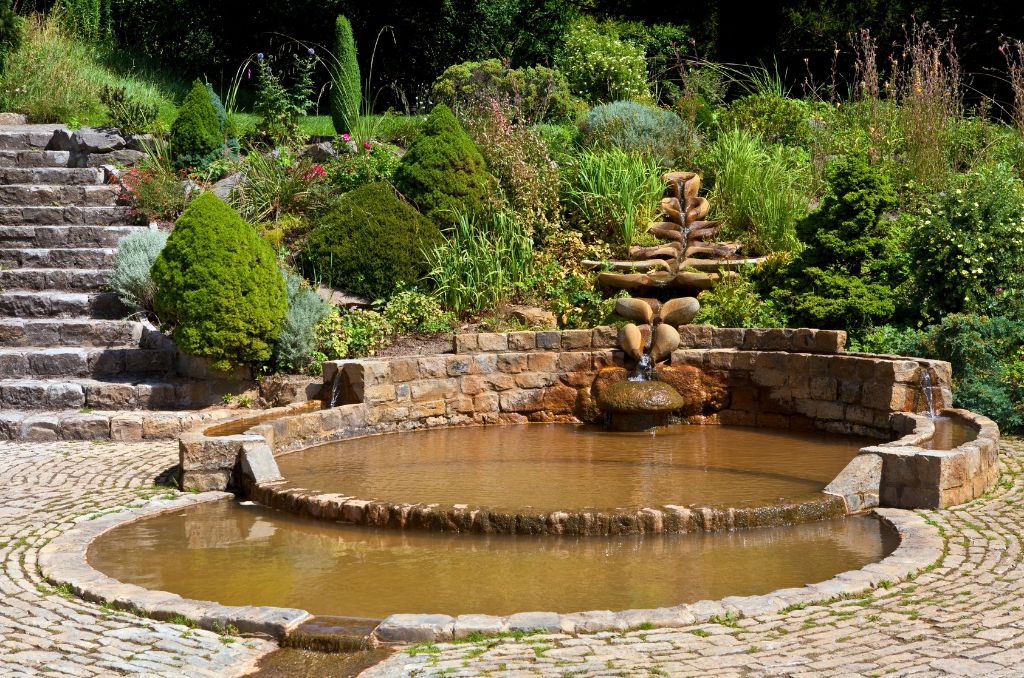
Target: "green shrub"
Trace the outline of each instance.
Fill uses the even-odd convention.
[[[447,307],[460,314],[492,309],[510,298],[529,277],[533,270],[532,238],[519,219],[508,213],[495,211],[489,214],[470,217],[463,213],[458,214],[454,229],[448,234],[446,240],[431,250],[428,256],[431,267],[429,276],[436,286],[437,293]]]
[[[336,62],[331,68],[331,80],[330,103],[331,115],[335,129],[339,134],[351,130],[354,122],[359,114],[361,102],[361,80],[355,43],[350,22],[345,16],[339,15],[336,20],[335,31],[335,51],[334,58]]]
[[[762,299],[757,293],[755,287],[747,275],[742,275],[736,278],[725,278],[711,289],[701,293],[699,297],[700,309],[693,322],[721,327],[784,327],[787,320],[771,300]]]
[[[1024,322],[1004,318],[964,314],[952,314],[943,318],[942,322],[912,335],[899,353],[947,360],[952,364],[953,376],[954,405],[984,414],[997,422],[1005,433],[1018,433],[1024,430]]]
[[[792,145],[804,145],[809,139],[810,133],[808,105],[803,101],[769,93],[758,93],[749,95],[733,101],[720,117],[719,122],[723,129],[742,129],[758,135],[770,142]]]
[[[185,353],[210,358],[217,369],[269,360],[287,312],[284,284],[271,249],[233,209],[211,193],[205,193],[194,200],[178,220],[166,246],[153,265],[152,274],[156,286],[155,309],[161,320],[172,328],[175,341]]]
[[[1024,192],[1019,179],[1008,165],[998,164],[958,176],[954,184],[931,196],[926,205],[916,216],[912,236],[909,240],[915,278],[922,297],[922,311],[927,318],[936,319],[945,314],[959,311],[990,314],[1006,314],[1006,305],[1024,293]]]
[[[649,96],[647,89],[647,67],[643,49],[633,44],[600,32],[592,23],[583,21],[577,23],[567,32],[562,50],[556,57],[556,67],[567,77],[571,93],[592,102],[611,101],[623,99],[641,98]]]
[[[480,62],[466,62],[451,66],[433,83],[432,92],[434,99],[449,106],[452,110],[461,115],[464,108],[473,109],[492,100],[514,111],[516,120],[530,124],[546,121],[557,122],[571,122],[573,115],[574,107],[567,80],[560,72],[541,66],[514,69],[497,59],[490,59]]]
[[[255,64],[256,76],[256,89],[253,110],[259,117],[257,124],[247,135],[247,139],[256,146],[274,148],[302,141],[305,136],[299,125],[299,118],[304,115],[311,104],[313,89],[313,72],[317,62],[313,48],[306,48],[303,55],[294,54],[291,69],[270,55],[258,54]]]
[[[341,192],[347,192],[366,184],[391,180],[401,160],[399,150],[396,146],[386,143],[370,143],[370,148],[357,147],[354,153],[347,150],[338,159],[327,166],[326,170],[332,186]]]
[[[481,152],[508,206],[525,224],[531,235],[548,231],[557,220],[559,209],[559,176],[557,168],[553,167],[544,141],[523,123],[514,121],[495,100],[489,105],[472,109],[467,116],[466,129]]]
[[[24,39],[25,25],[24,19],[13,10],[11,0],[0,0],[0,74],[5,70],[8,56],[20,48]]]
[[[326,170],[308,160],[299,160],[287,152],[266,153],[254,152],[246,156],[238,168],[245,178],[236,186],[231,195],[231,202],[244,218],[252,222],[276,222],[286,215],[300,215],[317,204],[320,197],[318,190],[321,183],[326,183]]]
[[[552,160],[561,165],[569,163],[579,150],[580,141],[578,128],[574,125],[546,124],[535,125],[531,128],[544,143]]]
[[[313,361],[316,344],[316,327],[331,311],[331,305],[321,299],[302,277],[282,270],[285,286],[287,305],[287,311],[274,352],[274,361],[279,369],[295,370],[305,368]]]
[[[412,288],[401,288],[386,302],[381,301],[376,304],[384,317],[391,325],[395,333],[406,333],[410,332],[433,333],[450,331],[455,321],[453,314],[443,308],[436,297],[424,293]]]
[[[124,237],[119,240],[109,284],[118,297],[126,306],[147,312],[152,312],[156,288],[150,273],[154,262],[167,243],[169,233],[156,230],[141,230]]]
[[[389,297],[399,283],[414,284],[429,270],[424,252],[431,250],[443,240],[437,226],[400,199],[391,186],[384,183],[366,184],[346,194],[337,203],[318,218],[317,225],[310,234],[300,257],[300,262],[307,277],[343,289],[377,298]]]
[[[609,241],[617,238],[626,248],[635,243],[657,212],[659,203],[664,193],[664,185],[660,179],[661,169],[655,161],[646,156],[627,153],[615,148],[607,150],[585,151],[577,156],[573,165],[562,172],[562,200],[569,221],[583,234]]]
[[[118,177],[119,192],[118,203],[131,207],[137,219],[146,221],[173,222],[183,211],[191,198],[180,175],[164,165],[160,159],[160,154],[164,149],[158,147],[160,140],[154,140],[150,151],[136,166],[121,173]]]
[[[789,265],[784,282],[776,297],[790,312],[791,318],[804,326],[831,328],[853,328],[888,322],[896,314],[899,289],[907,280],[899,256],[900,246],[894,235],[893,223],[884,218],[884,213],[895,205],[895,195],[885,176],[859,158],[850,158],[833,163],[828,172],[828,190],[819,208],[798,224],[797,233],[806,247]]]
[[[765,253],[791,251],[798,248],[795,224],[807,214],[810,198],[810,170],[805,159],[785,147],[767,144],[757,136],[742,130],[731,130],[719,134],[701,156],[700,164],[713,186],[710,198],[715,217],[725,220],[725,232],[730,236],[742,239],[751,250]]]
[[[394,175],[394,182],[399,191],[428,217],[440,223],[454,223],[456,212],[478,213],[491,199],[493,181],[480,152],[446,105],[439,104],[434,107],[416,140],[408,150]]]
[[[111,24],[111,0],[59,0],[57,12],[66,30],[87,40],[94,41],[109,37],[112,31]]]
[[[381,313],[371,310],[356,309],[342,315],[340,321],[341,334],[346,347],[346,356],[351,357],[365,357],[373,355],[390,344],[395,331],[393,327]]]
[[[590,111],[582,127],[583,143],[589,147],[604,148],[617,148],[627,152],[643,153],[658,160],[667,166],[682,155],[681,150],[694,144],[687,143],[690,131],[685,123],[671,111],[630,101],[617,101],[596,106]]]
[[[215,107],[211,101],[207,87],[201,81],[196,80],[181,106],[177,117],[171,127],[171,142],[175,165],[180,169],[204,166],[221,154],[224,144],[223,132]]]
[[[107,108],[111,124],[125,134],[137,134],[151,130],[159,114],[158,106],[133,99],[124,87],[104,85],[99,94],[99,98]]]

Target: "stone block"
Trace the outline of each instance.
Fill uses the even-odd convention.
[[[513,375],[498,373],[486,376],[485,380],[491,389],[498,391],[505,391],[515,387]]]
[[[507,334],[501,333],[481,333],[478,337],[479,346],[481,351],[488,352],[503,352],[509,350],[509,339]]]
[[[528,365],[528,355],[521,353],[502,353],[497,356],[497,370],[503,373],[518,373],[527,369]]]
[[[264,442],[247,442],[242,444],[241,457],[241,471],[257,485],[284,480],[274,458],[273,450]]]
[[[557,378],[555,374],[551,372],[524,372],[515,375],[514,379],[517,387],[531,389],[549,386],[555,382]]]
[[[567,351],[588,349],[592,347],[592,330],[566,330],[562,331],[561,344],[562,349]]]
[[[447,364],[445,356],[430,356],[418,358],[420,378],[438,378],[447,376]]]
[[[182,470],[180,481],[182,490],[191,492],[226,491],[231,485],[231,472],[227,470]]]
[[[599,326],[592,329],[591,346],[595,349],[613,349],[618,347],[618,332],[616,328],[605,326]]]
[[[454,341],[453,352],[459,354],[470,353],[474,353],[480,350],[478,338],[478,334],[455,334]]]
[[[409,416],[415,419],[445,415],[447,408],[445,399],[439,399],[430,401],[414,403],[409,409]]]
[[[86,396],[81,385],[74,383],[59,383],[47,385],[45,396],[46,403],[49,408],[56,409],[77,409],[83,407],[86,403]]]
[[[500,411],[500,398],[498,394],[494,393],[483,393],[476,395],[473,399],[473,406],[475,411],[479,413],[491,413]]]
[[[561,331],[541,331],[536,333],[536,348],[540,350],[561,350]]]
[[[363,393],[364,403],[372,405],[394,401],[396,397],[396,393],[395,386],[390,384],[381,384],[373,386],[368,386],[364,388]],[[421,382],[410,382],[414,384]]]
[[[560,631],[561,625],[561,617],[558,613],[552,612],[526,612],[513,614],[508,617],[508,627],[510,631],[536,632],[540,631],[550,633],[556,633]]]
[[[446,357],[446,372],[448,376],[452,377],[470,374],[472,365],[472,358],[467,355],[455,355]]]
[[[242,443],[248,440],[242,436],[229,436],[210,438],[194,433],[186,433],[179,436],[179,460],[181,467],[185,470],[199,470],[208,471],[228,469],[234,468],[241,450]]]
[[[710,348],[739,348],[743,346],[746,330],[742,328],[717,328],[712,331]]]
[[[810,378],[809,383],[809,397],[818,400],[833,401],[836,399],[838,391],[838,382],[834,377],[826,376],[815,376]]]
[[[473,614],[467,614],[456,617],[453,629],[453,638],[458,639],[466,638],[471,634],[495,634],[508,632],[509,627],[503,618],[491,615]]]
[[[181,421],[177,415],[169,414],[162,414],[158,415],[143,415],[143,439],[168,439],[176,437],[181,431]]]
[[[508,334],[508,348],[512,351],[531,351],[536,349],[536,333],[531,331],[521,331]]]
[[[591,352],[582,351],[578,352],[565,352],[558,355],[558,369],[562,372],[575,372],[584,371],[589,372],[593,370],[593,355]]]
[[[455,619],[447,615],[413,614],[396,614],[388,617],[375,629],[374,635],[378,641],[385,643],[399,643],[432,642],[450,640],[453,636]]]
[[[78,413],[61,418],[62,437],[67,440],[88,440],[107,439],[111,437],[111,430],[110,421],[106,415]]]
[[[455,396],[459,390],[459,380],[455,378],[445,378],[443,379],[424,379],[410,383],[411,393],[413,401],[421,401],[443,399]]]
[[[419,378],[419,365],[416,358],[399,358],[391,361],[391,377],[393,382],[406,382]]]
[[[136,403],[136,395],[134,386],[130,384],[106,383],[89,385],[86,390],[86,404],[94,409],[115,410],[133,409]]]
[[[508,391],[501,393],[499,398],[501,411],[506,412],[524,413],[540,411],[544,408],[544,396],[543,389],[530,389],[528,390],[519,389]]]
[[[126,442],[135,442],[143,440],[143,420],[141,415],[133,414],[118,414],[110,418],[110,438],[115,441]]]
[[[52,442],[60,439],[61,426],[57,416],[49,414],[42,414],[27,417],[21,422],[20,429],[20,438],[25,441],[30,442]]]
[[[529,354],[528,359],[527,366],[530,371],[541,372],[555,372],[558,361],[558,354],[553,352],[536,352]]]

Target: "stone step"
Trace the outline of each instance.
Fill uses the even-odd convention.
[[[0,149],[0,167],[5,168],[67,168],[70,158],[70,151],[8,150]]]
[[[57,129],[64,129],[64,125],[54,124],[31,124],[29,125],[21,125],[0,127],[0,149],[9,150],[24,150],[35,149],[42,150],[50,143]]]
[[[0,346],[9,347],[44,346],[112,347],[117,346],[138,346],[144,337],[144,326],[142,322],[123,320],[63,320],[0,318]]]
[[[0,267],[11,269],[54,268],[112,268],[114,264],[114,255],[116,250],[112,248],[54,248],[50,249],[32,248],[0,248]]]
[[[95,225],[131,225],[136,219],[130,207],[78,207],[0,206],[0,225],[49,225],[72,224]]]
[[[110,277],[110,269],[75,269],[53,268],[22,268],[18,269],[0,269],[0,289],[34,291],[101,292],[106,286]]]
[[[90,377],[94,378],[130,376],[134,377],[166,375],[173,369],[177,351],[131,347],[103,348],[60,347],[54,348],[31,347],[0,348],[0,374],[10,378],[51,378]]]
[[[19,248],[105,248],[116,247],[120,239],[136,231],[148,230],[149,226],[102,226],[62,225],[60,226],[0,226],[0,247]]]
[[[139,412],[131,412],[112,410],[93,410],[83,408],[47,412],[12,410],[0,410],[0,440],[18,440],[38,442],[62,440],[111,440],[125,442],[148,440],[175,439],[180,432],[194,428],[207,421],[211,422],[237,414],[237,410],[217,408],[194,412],[155,410]]]
[[[0,291],[0,317],[31,318],[123,319],[130,313],[113,293],[101,293],[97,294],[64,292],[11,290],[13,291]]]
[[[32,184],[36,185],[77,186],[104,185],[105,173],[101,168],[35,167],[17,166],[7,167],[0,166],[0,184],[9,185]]]
[[[63,185],[41,184],[12,184],[8,185],[0,185],[0,206],[51,206],[103,207],[115,205],[119,188],[113,185]]]
[[[221,403],[225,393],[237,393],[251,385],[228,380],[203,381],[183,378],[151,379],[113,379],[101,380],[84,378],[0,379],[0,410],[38,411],[43,410],[70,410],[88,407],[97,410],[158,410],[197,409]]]

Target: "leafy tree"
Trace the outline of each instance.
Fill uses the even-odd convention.
[[[332,67],[330,101],[331,114],[335,129],[339,133],[350,131],[359,114],[361,99],[361,82],[356,47],[350,22],[345,16],[339,15],[336,20],[335,45],[334,55],[336,62]]]

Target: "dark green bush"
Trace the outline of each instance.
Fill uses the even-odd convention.
[[[221,153],[225,141],[222,128],[216,109],[211,100],[207,86],[197,79],[179,109],[178,115],[171,127],[171,144],[175,166],[179,168],[202,167],[214,159]]]
[[[1024,291],[1024,188],[1010,165],[998,164],[958,176],[953,186],[931,196],[926,205],[914,218],[913,234],[909,241],[915,278],[922,295],[922,309],[927,318],[936,319],[946,314],[960,311],[998,315],[1016,315],[1020,310],[1020,297]]]
[[[720,123],[723,128],[740,128],[759,134],[768,141],[796,145],[804,144],[809,140],[810,132],[808,121],[809,111],[806,103],[796,99],[766,93],[749,95],[731,103],[721,116]]]
[[[0,72],[3,72],[6,65],[7,57],[21,46],[24,36],[24,20],[13,10],[11,0],[0,0]]]
[[[828,189],[820,208],[797,223],[797,236],[807,246],[789,265],[780,288],[773,295],[798,325],[828,328],[851,328],[888,322],[896,312],[900,286],[906,278],[899,256],[900,247],[896,239],[892,222],[882,217],[895,203],[895,195],[887,179],[861,159],[851,158],[835,162],[828,170]]]
[[[377,298],[388,297],[400,283],[414,284],[429,271],[424,252],[432,249],[443,240],[437,226],[399,198],[391,185],[382,182],[364,185],[348,193],[318,219],[317,225],[307,239],[300,261],[307,277],[343,289]]]
[[[473,108],[492,99],[515,111],[521,121],[530,124],[546,121],[557,122],[568,122],[572,120],[574,107],[567,80],[560,72],[542,66],[514,69],[496,58],[479,62],[466,62],[451,66],[434,82],[432,90],[435,99],[459,112],[464,108]]]
[[[331,66],[330,110],[335,130],[339,133],[350,131],[359,115],[361,100],[361,81],[356,49],[351,24],[345,16],[339,15],[336,20],[335,33],[335,50],[334,57],[337,62]]]
[[[284,282],[276,264],[273,251],[235,211],[212,193],[204,193],[193,201],[178,220],[170,238],[153,265],[152,276],[156,286],[155,309],[161,320],[172,328],[175,341],[185,353],[210,358],[218,369],[268,360],[280,333],[287,310]]]
[[[159,110],[156,105],[140,101],[130,96],[127,90],[123,87],[105,85],[100,89],[99,97],[106,107],[112,125],[127,134],[136,134],[143,133],[151,129],[158,116]]]
[[[490,200],[494,190],[493,179],[488,172],[483,156],[447,106],[439,103],[432,111],[416,140],[407,151],[394,175],[394,182],[399,191],[428,217],[440,223],[455,223],[455,212],[478,213]]]

